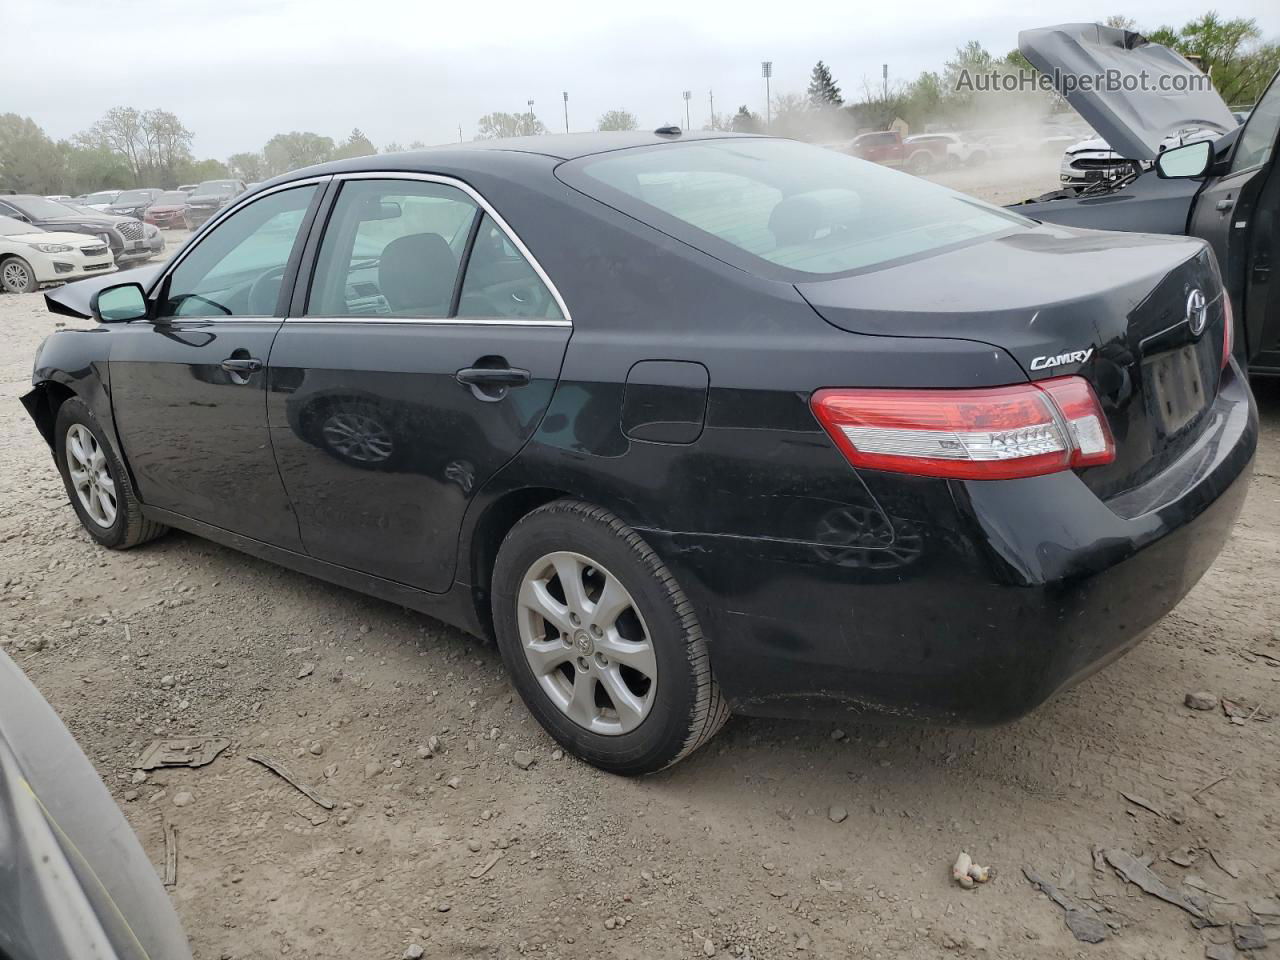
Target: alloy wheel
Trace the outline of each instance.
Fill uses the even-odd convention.
[[[614,575],[585,555],[564,551],[548,554],[533,563],[524,576],[517,600],[517,618],[522,650],[541,689],[560,711],[580,726],[600,735],[620,735],[632,731],[644,721],[653,705],[657,681],[657,662],[651,636],[629,591]]]
[[[30,282],[30,278],[27,267],[22,262],[11,258],[0,267],[0,283],[8,292],[19,293],[26,292]]]
[[[84,512],[96,525],[109,529],[115,522],[117,515],[116,487],[110,472],[105,452],[89,429],[78,422],[69,427],[66,438],[66,459],[72,483]]]

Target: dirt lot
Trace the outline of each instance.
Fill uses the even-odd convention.
[[[512,697],[495,650],[416,614],[288,572],[181,533],[129,553],[102,551],[80,530],[46,450],[18,403],[39,341],[57,325],[37,296],[0,296],[0,639],[63,715],[159,864],[166,821],[178,825],[180,849],[174,900],[198,958],[399,958],[415,943],[430,957],[897,957],[1198,958],[1233,934],[1228,926],[1196,931],[1188,914],[1094,867],[1094,846],[1150,857],[1157,875],[1211,900],[1216,919],[1244,921],[1280,890],[1280,719],[1280,590],[1280,389],[1258,386],[1265,433],[1246,509],[1225,552],[1203,581],[1136,651],[1015,725],[979,731],[733,720],[710,747],[671,771],[639,781],[617,780],[561,756]],[[152,738],[177,735],[226,736],[233,746],[203,769],[160,771],[135,784],[133,763]],[[1077,943],[1060,909],[1022,877],[1024,864],[1061,886],[1112,929],[1105,944]],[[255,750],[273,756],[338,804],[328,814],[245,756]],[[995,868],[996,879],[969,892],[951,883],[949,869],[961,849]],[[1251,719],[1186,708],[1183,696],[1203,689],[1239,702]],[[1003,201],[1053,185],[1048,176],[983,192]],[[942,178],[972,190],[974,173],[963,170]],[[516,750],[532,753],[528,770],[513,763]]]

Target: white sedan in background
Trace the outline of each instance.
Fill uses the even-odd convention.
[[[65,282],[93,274],[110,272],[116,267],[109,247],[100,237],[68,232],[47,232],[12,218],[0,216],[0,291],[11,293],[35,292],[43,285]]]

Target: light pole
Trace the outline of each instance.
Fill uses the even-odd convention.
[[[569,134],[568,102],[569,100],[569,95],[567,91],[564,91],[562,95],[563,96],[564,108],[565,132]]]
[[[690,109],[690,103],[692,96],[691,90],[683,90],[683,97],[686,107],[686,131],[691,130]]]
[[[709,90],[708,93],[709,97],[710,119],[710,129],[716,129],[716,118],[714,108],[714,94],[713,90]]]
[[[532,135],[534,131],[534,114],[533,110],[534,102],[533,98],[527,101],[528,109],[528,114],[529,124],[528,135]]]
[[[761,65],[762,75],[766,83],[766,128],[771,124],[771,105],[770,82],[772,74],[772,61],[762,61]]]

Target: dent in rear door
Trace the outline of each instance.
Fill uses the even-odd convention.
[[[453,581],[461,520],[472,495],[533,436],[554,391],[572,327],[561,302],[502,222],[467,187],[437,178],[389,174],[382,178],[354,176],[343,183],[317,253],[309,301],[303,315],[287,319],[272,349],[268,401],[272,442],[283,479],[298,517],[305,550],[320,559],[434,592],[444,592]],[[429,274],[453,269],[457,275],[445,285]],[[499,372],[518,381],[503,385]]]

